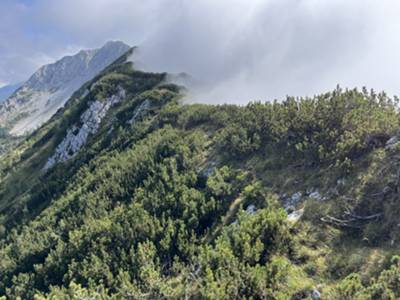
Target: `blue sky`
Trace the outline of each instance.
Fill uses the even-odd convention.
[[[2,0],[0,14],[0,85],[25,80],[41,65],[55,61],[64,55],[74,53],[81,49],[101,46],[108,40],[122,40],[132,45],[140,45],[140,50],[135,59],[142,68],[160,71],[187,72],[206,84],[207,88],[196,96],[210,102],[224,101],[239,102],[256,99],[267,100],[292,95],[310,95],[332,89],[339,83],[344,86],[366,86],[400,95],[400,60],[397,55],[400,51],[400,1],[394,0],[221,0]]]

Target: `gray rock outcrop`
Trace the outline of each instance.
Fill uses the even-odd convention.
[[[125,90],[120,87],[119,86],[118,93],[103,101],[99,101],[97,100],[91,103],[89,107],[80,117],[81,125],[73,125],[67,132],[65,137],[57,147],[54,154],[47,161],[44,168],[46,170],[50,169],[53,165],[59,162],[63,162],[73,157],[85,144],[90,134],[95,134],[99,128],[102,120],[106,115],[108,110],[114,105],[122,101],[126,95]]]

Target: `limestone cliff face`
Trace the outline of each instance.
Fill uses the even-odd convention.
[[[92,79],[105,68],[130,49],[129,46],[121,42],[108,42],[102,48],[90,50],[83,50],[73,56],[67,56],[53,64],[47,65],[40,68],[36,73],[5,101],[0,106],[0,126],[9,128],[12,135],[20,135],[31,131],[38,127],[50,118],[57,110],[63,106],[72,94],[86,82]]]
[[[87,110],[80,116],[80,124],[76,124],[71,127],[62,141],[57,147],[54,154],[48,159],[44,168],[46,170],[50,168],[55,164],[59,162],[63,162],[73,157],[85,144],[90,134],[95,134],[99,128],[102,120],[106,115],[109,109],[114,105],[120,102],[125,98],[126,94],[125,90],[119,87],[116,94],[102,101],[98,100],[92,102]]]

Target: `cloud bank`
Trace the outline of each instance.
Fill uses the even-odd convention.
[[[263,100],[281,99],[287,95],[311,95],[333,89],[338,84],[346,87],[365,86],[379,90],[385,90],[391,94],[400,94],[400,58],[400,41],[399,28],[400,2],[396,0],[334,0],[330,1],[308,0],[138,0],[33,0],[17,1],[5,0],[0,16],[4,20],[0,26],[0,82],[14,82],[28,76],[37,66],[80,48],[95,47],[110,39],[119,39],[138,46],[140,50],[134,58],[138,67],[151,71],[186,72],[202,85],[193,87],[190,100],[212,103],[245,103],[251,100]]]

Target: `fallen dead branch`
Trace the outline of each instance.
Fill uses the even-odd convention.
[[[321,218],[321,221],[328,224],[340,227],[356,228],[359,229],[363,226],[365,222],[374,221],[380,218],[383,214],[384,213],[377,213],[369,215],[363,216],[359,215],[355,213],[350,209],[346,208],[345,212],[344,210],[343,218],[341,219],[328,215],[324,217]]]

